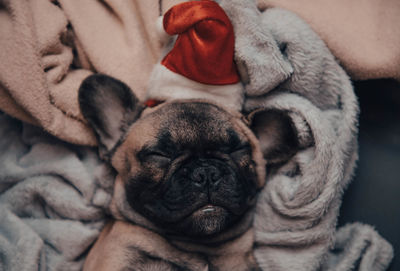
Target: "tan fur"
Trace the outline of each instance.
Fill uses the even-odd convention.
[[[116,152],[112,158],[111,162],[113,166],[119,173],[123,175],[128,173],[133,172],[138,169],[138,161],[134,158],[134,154],[136,154],[144,145],[156,142],[155,133],[161,121],[154,117],[150,117],[145,120],[141,119],[136,122],[130,130],[135,130],[134,133],[130,133],[120,147]],[[127,161],[130,168],[127,168]]]
[[[152,256],[155,263],[162,259],[162,263],[157,263],[162,267],[171,269],[158,269],[161,270],[173,270],[177,266],[195,271],[214,270],[225,271],[239,271],[248,270],[251,265],[255,265],[255,261],[251,252],[253,244],[253,232],[250,230],[235,240],[213,248],[213,252],[214,256],[209,256],[202,254],[184,251],[178,248],[179,244],[172,245],[166,239],[155,233],[142,227],[137,226],[123,221],[113,221],[108,224],[102,232],[98,240],[90,252],[85,263],[83,270],[94,270],[98,271],[119,270],[127,270],[123,268],[131,268],[131,270],[141,270],[145,266],[131,258],[137,257],[140,251]]]

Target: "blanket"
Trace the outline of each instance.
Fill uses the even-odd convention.
[[[342,196],[344,190],[351,179],[357,158],[357,128],[358,106],[349,77],[337,62],[324,43],[319,37],[306,23],[293,13],[275,7],[260,13],[253,0],[223,0],[219,2],[232,21],[236,33],[235,48],[235,59],[238,64],[241,78],[245,78],[244,83],[246,98],[243,109],[250,111],[260,108],[282,110],[289,113],[298,133],[301,149],[288,163],[277,168],[268,168],[267,183],[258,201],[254,225],[257,248],[255,252],[256,258],[263,270],[342,270],[354,270],[356,263],[360,261],[358,270],[385,270],[393,255],[392,247],[370,227],[356,224],[347,226],[335,235],[335,228]],[[341,248],[329,253],[335,241],[337,245]]]
[[[388,0],[383,3],[378,1],[370,0],[354,0],[350,1],[342,0],[331,1],[309,0],[299,0],[295,1],[287,0],[257,0],[259,8],[263,10],[274,7],[278,7],[286,9],[296,13],[310,25],[313,29],[324,41],[335,56],[339,59],[341,64],[353,79],[360,80],[383,78],[393,78],[400,80],[400,35],[400,2],[396,0]]]
[[[37,270],[81,270],[82,265],[89,248],[96,239],[106,220],[107,214],[107,208],[111,199],[110,193],[113,185],[113,171],[98,158],[97,152],[94,148],[73,146],[53,137],[41,129],[11,118],[4,114],[0,114],[0,263],[0,270],[14,271]]]
[[[62,0],[58,1],[34,0],[26,2],[7,0],[0,2],[0,110],[24,121],[41,127],[62,140],[83,145],[96,145],[95,138],[79,111],[77,92],[82,81],[94,71],[110,75],[127,83],[135,92],[139,98],[143,98],[147,81],[153,65],[158,58],[160,47],[157,37],[155,22],[160,13],[167,10],[176,0],[165,0],[159,8],[159,1],[126,1],[122,0],[96,1],[89,0],[77,1]]]
[[[110,75],[123,81],[132,88],[140,99],[144,97],[147,82],[153,66],[160,56],[161,48],[157,35],[156,19],[173,5],[184,0],[131,0],[85,0],[77,1],[61,0],[57,1],[31,0],[25,3],[17,0],[1,0],[0,5],[0,94],[0,109],[5,112],[19,119],[42,127],[55,136],[69,142],[86,145],[96,145],[95,138],[79,111],[77,99],[77,91],[82,80],[94,71]],[[399,26],[400,2],[395,0],[387,1],[383,4],[375,0],[339,1],[312,1],[258,0],[258,8],[263,9],[278,6],[294,11],[303,17],[323,39],[348,72],[356,79],[381,78],[390,77],[400,79],[399,71],[400,59],[400,30]]]

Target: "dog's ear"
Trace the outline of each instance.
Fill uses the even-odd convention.
[[[99,147],[99,151],[102,157],[109,158],[116,146],[120,143],[129,127],[134,121],[138,119],[142,111],[143,106],[128,86],[118,80],[108,76],[100,74],[88,76],[81,84],[79,91],[79,102],[81,111],[83,115],[93,129],[97,138]]]
[[[288,160],[291,157],[299,150],[299,142],[296,129],[289,115],[283,111],[272,109],[266,110],[255,110],[247,115],[247,119],[250,127],[260,142],[260,146],[267,163],[272,164],[278,164]]]

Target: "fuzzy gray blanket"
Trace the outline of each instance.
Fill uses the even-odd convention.
[[[255,108],[275,108],[290,112],[303,148],[288,163],[277,168],[269,168],[268,180],[259,200],[254,225],[256,233],[256,258],[263,270],[276,271],[299,270],[348,271],[352,270],[373,271],[386,269],[393,255],[392,247],[369,226],[356,223],[348,225],[336,231],[336,223],[342,194],[352,175],[357,157],[357,122],[358,106],[349,79],[319,37],[300,19],[292,13],[276,8],[260,13],[252,0],[224,0],[219,2],[231,18],[236,34],[236,61],[245,85],[246,99],[244,109],[249,111]],[[0,114],[0,270],[22,271],[29,270],[80,270],[88,250],[96,239],[107,217],[107,212],[113,181],[113,171],[100,161],[94,149],[69,145],[32,126],[20,122]]]
[[[350,80],[323,42],[304,21],[291,12],[280,9],[269,9],[260,13],[254,0],[224,0],[220,3],[232,21],[236,35],[235,48],[235,59],[238,64],[240,75],[244,79],[246,99],[244,109],[249,111],[259,108],[277,109],[289,112],[296,127],[302,148],[288,163],[278,168],[271,168],[257,206],[257,212],[255,219],[256,243],[256,258],[263,270],[283,271],[290,270],[338,270],[342,271],[359,270],[366,271],[385,270],[393,257],[392,247],[369,226],[358,224],[348,225],[336,232],[335,228],[342,196],[344,190],[351,179],[357,158],[357,127],[358,106]]]
[[[100,162],[95,149],[79,147],[67,144],[51,136],[40,129],[13,119],[0,113],[0,250],[0,270],[14,271],[43,270],[81,270],[88,249],[96,239],[105,221],[106,215],[105,211],[110,199],[110,190],[113,184],[113,175],[109,167]]]

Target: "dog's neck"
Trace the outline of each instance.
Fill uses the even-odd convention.
[[[213,266],[217,270],[257,270],[257,264],[253,255],[254,235],[253,230],[250,228],[240,235],[230,240],[212,245],[210,243],[206,244],[202,244],[186,241],[170,240],[170,243],[179,249],[186,252],[199,254],[204,256],[209,266]],[[239,265],[241,269],[237,269]]]
[[[181,250],[191,252],[200,253],[212,258],[216,258],[224,255],[241,254],[252,250],[254,241],[254,234],[251,226],[252,222],[252,214],[250,211],[249,214],[242,218],[243,219],[227,230],[215,236],[212,236],[195,239],[181,236],[170,236],[172,235],[165,236],[170,243]]]

